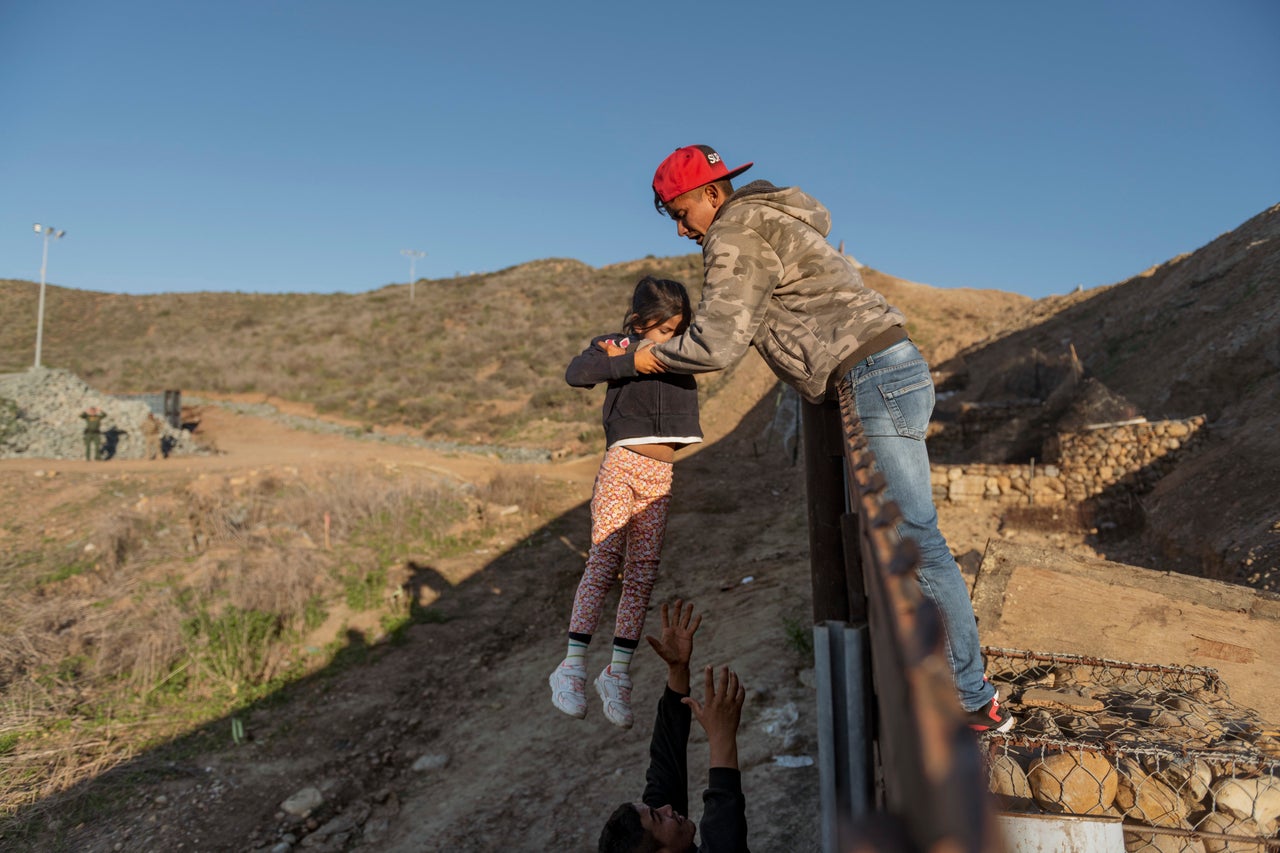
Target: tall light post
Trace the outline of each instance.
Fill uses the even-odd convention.
[[[414,295],[414,288],[416,280],[415,269],[416,260],[420,258],[425,257],[427,253],[418,250],[404,249],[401,254],[410,258],[410,300],[413,301]]]
[[[48,251],[50,239],[59,239],[66,235],[64,230],[57,230],[50,226],[43,226],[39,223],[35,223],[33,229],[36,234],[43,235],[43,246],[40,285],[38,300],[37,330],[34,365],[38,369],[41,365],[42,339],[46,284],[46,275]]]

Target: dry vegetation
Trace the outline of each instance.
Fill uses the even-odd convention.
[[[153,477],[72,475],[79,499],[37,519],[8,519],[0,571],[0,683],[5,691],[0,730],[0,814],[9,815],[207,719],[234,713],[336,659],[358,633],[359,647],[396,638],[412,623],[435,618],[427,607],[435,594],[413,583],[414,568],[484,543],[512,526],[497,509],[519,500],[525,525],[564,504],[562,488],[521,474],[499,477],[479,488],[465,489],[430,472],[349,468],[311,477],[286,468],[229,477],[171,478],[159,489]]]

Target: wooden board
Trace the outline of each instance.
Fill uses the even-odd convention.
[[[1280,595],[1222,582],[1067,555],[1054,551],[995,541],[990,542],[974,583],[973,599],[983,645],[1102,657],[1128,662],[1216,668],[1234,701],[1255,709],[1269,722],[1280,722]]]

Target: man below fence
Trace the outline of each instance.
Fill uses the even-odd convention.
[[[960,701],[972,729],[1007,731],[1015,721],[1000,708],[993,686],[985,679],[976,621],[963,578],[937,523],[925,437],[935,398],[929,367],[906,333],[906,317],[865,284],[849,259],[827,243],[831,215],[817,200],[798,189],[755,180],[735,192],[730,179],[750,168],[752,162],[729,171],[719,154],[709,146],[695,145],[677,149],[658,166],[652,184],[655,206],[677,222],[677,232],[702,246],[705,285],[692,323],[679,337],[635,352],[636,372],[700,373],[728,368],[753,345],[779,378],[791,385],[810,403],[823,403],[841,382],[848,383],[871,450],[887,482],[887,499],[897,502],[903,517],[898,533],[916,542],[922,556],[917,575],[923,595],[937,606],[942,618],[946,653]]]
[[[641,802],[622,804],[614,811],[599,836],[599,853],[691,853],[702,851],[721,853],[748,853],[745,805],[738,765],[737,732],[746,692],[735,673],[724,666],[717,681],[711,666],[705,667],[705,690],[703,703],[690,697],[693,636],[701,622],[701,615],[693,616],[693,605],[679,600],[661,606],[662,630],[659,639],[646,635],[647,641],[667,664],[667,682],[659,704],[650,747],[650,761]],[[704,811],[699,827],[688,818],[687,745],[692,718],[696,718],[706,733],[710,755],[708,785],[703,795]],[[699,828],[702,834],[701,846],[694,841]]]

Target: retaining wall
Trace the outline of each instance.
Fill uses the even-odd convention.
[[[1078,432],[1058,435],[1051,448],[1056,460],[1050,464],[996,465],[992,464],[932,465],[932,482],[935,501],[962,502],[985,500],[1042,505],[1084,501],[1119,486],[1126,492],[1143,493],[1170,470],[1179,455],[1198,442],[1203,435],[1204,415],[1178,420],[1125,422],[1088,427]]]

